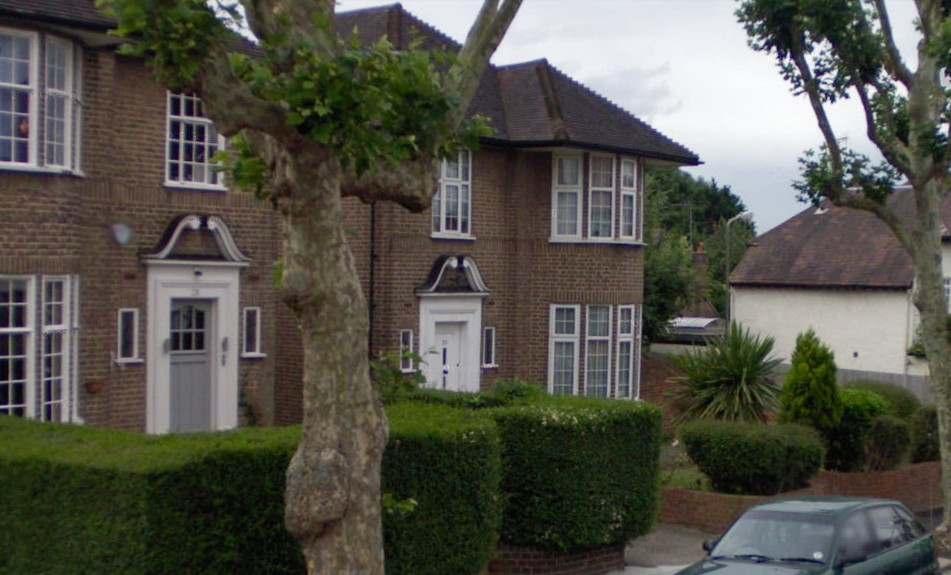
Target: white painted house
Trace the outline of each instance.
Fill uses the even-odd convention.
[[[871,213],[835,207],[810,207],[757,239],[730,277],[732,318],[753,331],[776,338],[775,352],[788,364],[797,335],[812,327],[820,339],[833,350],[841,381],[870,378],[899,384],[930,400],[927,360],[907,354],[914,341],[919,316],[912,302],[913,273],[910,259],[890,230]],[[911,189],[901,188],[894,193],[890,203],[901,217],[910,215],[913,208]],[[951,236],[946,236],[943,256],[946,287],[951,280]],[[945,222],[951,222],[951,203],[944,202]]]

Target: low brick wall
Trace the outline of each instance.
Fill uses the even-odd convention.
[[[624,546],[607,547],[588,551],[569,553],[552,552],[512,546],[500,542],[497,557],[490,562],[486,575],[602,575],[612,571],[624,569]]]
[[[810,487],[780,495],[845,495],[887,498],[900,500],[913,511],[920,512],[940,507],[942,503],[940,483],[940,462],[927,462],[912,465],[893,471],[870,473],[848,473],[821,471],[811,482]],[[748,507],[771,497],[730,495],[697,491],[680,488],[662,488],[661,506],[659,517],[659,522],[685,526],[709,533],[718,533],[724,530],[737,515]]]

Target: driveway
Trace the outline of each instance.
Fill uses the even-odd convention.
[[[688,528],[672,525],[658,524],[651,533],[635,540],[625,549],[626,569],[621,572],[614,572],[615,575],[671,575],[705,556],[702,546],[703,541],[714,536]]]

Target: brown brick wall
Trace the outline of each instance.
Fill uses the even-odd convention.
[[[500,543],[497,557],[489,563],[487,575],[599,575],[624,569],[624,546],[613,546],[573,553],[543,551]]]

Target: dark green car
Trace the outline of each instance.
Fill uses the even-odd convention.
[[[745,511],[717,540],[703,544],[708,553],[707,558],[681,571],[676,575],[696,575],[710,573],[721,575],[784,574],[889,575],[938,574],[936,549],[932,537],[905,506],[895,500],[837,497],[804,497],[774,500],[754,506]]]

